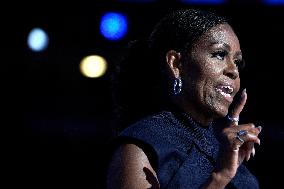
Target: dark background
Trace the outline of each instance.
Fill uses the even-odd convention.
[[[6,35],[1,38],[8,44],[2,43],[3,50],[3,68],[1,72],[3,78],[3,120],[3,157],[8,157],[3,161],[5,179],[11,188],[15,185],[32,188],[48,188],[52,187],[73,188],[103,188],[103,165],[107,144],[114,135],[112,120],[112,109],[110,83],[110,72],[128,41],[148,35],[155,23],[167,12],[177,8],[196,7],[215,11],[230,18],[233,26],[239,38],[247,66],[242,76],[242,87],[247,88],[248,100],[246,107],[242,114],[242,122],[252,122],[263,127],[261,135],[261,146],[256,147],[256,156],[250,160],[247,164],[259,180],[262,188],[271,188],[281,185],[284,156],[282,152],[284,142],[283,115],[283,63],[284,23],[284,6],[267,6],[258,1],[227,1],[225,5],[203,6],[181,4],[176,1],[159,1],[150,4],[123,3],[115,1],[90,1],[73,3],[69,2],[64,3],[44,1],[38,2],[10,2],[7,7],[7,14],[2,13],[2,30]],[[105,11],[116,11],[125,13],[128,17],[129,25],[129,31],[125,38],[116,42],[107,41],[99,34],[99,24],[100,18]],[[96,79],[89,79],[82,76],[79,71],[78,66],[82,57],[92,54],[99,54],[107,58],[109,69],[103,77]],[[49,47],[44,52],[36,53],[29,50],[26,43],[28,33],[34,27],[41,27],[47,31],[50,39]]]

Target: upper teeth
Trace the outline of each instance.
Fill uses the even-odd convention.
[[[230,86],[222,86],[219,88],[217,88],[217,91],[222,95],[226,97],[231,97],[231,95],[233,92],[233,88]]]
[[[233,92],[233,88],[230,86],[222,86],[221,88],[223,92],[230,94]]]

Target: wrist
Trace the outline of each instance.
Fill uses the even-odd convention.
[[[217,183],[219,183],[225,186],[232,180],[233,176],[231,176],[228,174],[221,172],[212,172],[212,176],[211,176],[213,180]]]
[[[215,189],[221,189],[225,188],[226,185],[231,181],[232,177],[227,176],[227,175],[220,172],[212,172],[211,176],[208,180],[203,186],[202,189],[208,189],[206,188]]]
[[[212,186],[216,186],[213,188],[225,188],[226,185],[232,180],[234,176],[230,176],[230,175],[224,172],[212,172],[211,178],[212,184]]]

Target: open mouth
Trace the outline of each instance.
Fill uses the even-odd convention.
[[[232,86],[226,85],[219,85],[216,89],[218,93],[219,93],[223,96],[227,98],[231,98],[234,91],[234,88]]]

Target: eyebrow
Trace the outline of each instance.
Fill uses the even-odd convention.
[[[221,45],[225,48],[227,49],[231,49],[231,47],[226,43],[221,43],[214,41],[210,43],[210,46],[217,45],[215,44]]]
[[[210,43],[210,47],[211,46],[218,44],[221,45],[226,49],[231,50],[230,44],[229,46],[227,43],[221,43],[214,41]],[[240,56],[242,56],[242,52],[241,51],[237,51],[239,52],[236,52],[235,56],[234,54],[235,57]]]

